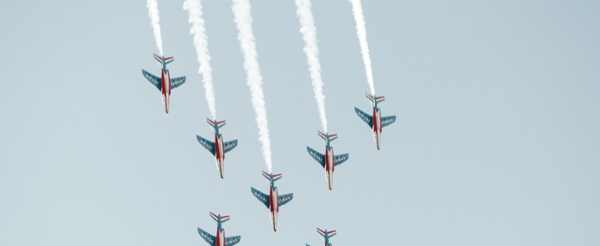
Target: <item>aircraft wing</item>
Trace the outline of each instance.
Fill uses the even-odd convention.
[[[310,155],[318,162],[323,166],[323,169],[325,166],[325,158],[323,154],[321,154],[313,149],[307,146],[307,150]]]
[[[232,237],[227,237],[225,240],[225,246],[232,246],[240,242],[241,238],[241,236],[236,236]]]
[[[198,232],[201,237],[208,243],[211,245],[215,245],[215,238],[214,236],[199,228],[198,227]]]
[[[383,127],[387,126],[395,122],[396,120],[396,116],[386,116],[388,117],[383,117],[381,121],[382,121],[382,127]]]
[[[373,128],[372,120],[372,116],[371,116],[366,113],[355,107],[355,110],[358,116],[364,121],[372,128]]]
[[[174,78],[170,80],[170,85],[172,89],[176,88],[185,83],[186,77],[184,76],[182,77]]]
[[[198,142],[210,152],[214,155],[215,155],[215,144],[212,142],[197,135],[197,138]]]
[[[344,154],[340,155],[335,155],[334,158],[334,166],[340,165],[341,164],[347,160],[348,160],[349,156],[349,154]]]
[[[269,199],[268,195],[265,194],[251,187],[252,194],[260,201],[264,203],[267,208],[269,208]]]
[[[293,193],[288,193],[290,194],[280,195],[278,198],[279,207],[280,206],[282,206],[292,200],[293,196]]]
[[[153,75],[146,71],[142,69],[142,72],[145,78],[150,82],[159,90],[161,90],[161,79],[158,77],[154,75]]]
[[[234,140],[227,142],[224,143],[224,151],[225,153],[231,150],[237,146],[238,142],[237,138],[236,140]]]

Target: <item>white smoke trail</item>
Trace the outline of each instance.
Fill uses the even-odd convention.
[[[370,58],[368,45],[366,35],[366,30],[364,18],[362,10],[361,0],[349,0],[352,5],[354,18],[356,23],[357,33],[359,40],[362,55],[365,67],[367,79],[372,93],[374,96],[375,92],[373,78]]]
[[[159,17],[158,4],[156,0],[147,0],[147,6],[149,10],[149,16],[151,20],[151,24],[153,29],[155,40],[161,56],[163,55],[163,50],[161,33],[159,21]]]
[[[327,121],[325,109],[325,97],[323,93],[323,82],[321,76],[321,68],[319,58],[319,50],[317,45],[316,30],[314,23],[314,19],[311,10],[311,4],[310,0],[294,0],[297,7],[297,13],[301,27],[300,31],[302,34],[305,44],[304,50],[307,56],[308,60],[309,69],[312,81],[313,88],[318,106],[320,118],[324,131],[327,132]]]
[[[197,54],[197,59],[200,64],[198,72],[202,74],[205,93],[212,119],[216,119],[215,96],[212,80],[212,70],[210,62],[211,58],[209,54],[206,32],[204,24],[205,23],[202,14],[202,6],[200,0],[186,0],[183,5],[183,9],[188,11],[189,15],[189,19],[188,20],[192,25],[190,32],[193,36],[194,44]]]
[[[248,0],[233,0],[232,9],[234,13],[234,20],[239,31],[238,38],[244,58],[244,68],[247,74],[247,84],[250,88],[253,107],[256,113],[256,120],[259,131],[259,139],[262,145],[263,156],[265,160],[269,172],[272,172],[271,153],[269,134],[267,120],[267,115],[265,106],[264,95],[262,89],[262,78],[257,60],[257,55],[254,36],[252,29],[252,18],[250,14],[251,7]]]

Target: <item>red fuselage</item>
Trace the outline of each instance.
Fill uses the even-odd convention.
[[[217,166],[219,170],[221,178],[223,179],[224,175],[223,176],[224,168],[224,162],[225,156],[222,135],[218,134],[215,134],[215,157],[217,162]]]
[[[373,121],[372,123],[373,125],[372,130],[373,128],[373,133],[377,147],[378,150],[380,150],[380,136],[382,128],[381,117],[381,111],[374,107],[373,110],[373,115],[372,117]]]
[[[269,197],[270,213],[274,231],[278,231],[276,230],[277,224],[277,215],[279,210],[278,197],[278,188],[275,188],[271,187],[270,190]]]
[[[225,242],[225,238],[226,239],[224,230],[220,230],[218,227],[217,229],[215,241],[215,246],[226,246]]]
[[[165,106],[166,113],[168,114],[169,108],[169,97],[171,92],[170,79],[170,74],[168,70],[163,69],[161,75],[161,91],[163,99],[163,103]]]
[[[326,146],[325,153],[325,167],[326,177],[329,187],[330,190],[332,190],[332,182],[335,163],[334,162],[334,152],[332,147],[330,147]]]

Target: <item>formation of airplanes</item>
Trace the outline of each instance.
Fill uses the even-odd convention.
[[[169,110],[169,105],[171,90],[176,88],[185,83],[186,78],[185,76],[172,79],[170,79],[170,73],[166,66],[168,64],[174,61],[174,57],[169,57],[159,56],[154,53],[154,58],[158,61],[162,68],[161,74],[160,78],[142,69],[142,73],[146,79],[154,85],[157,89],[161,91],[166,113],[168,114]]]
[[[284,205],[293,199],[293,193],[282,195],[278,195],[278,189],[275,185],[275,181],[276,181],[282,178],[282,174],[274,174],[263,171],[262,174],[269,182],[270,184],[269,194],[268,195],[252,187],[251,188],[252,194],[268,208],[273,226],[274,231],[277,232],[277,216],[279,211],[279,207]]]
[[[215,235],[211,235],[211,234],[205,231],[200,228],[197,228],[199,234],[209,245],[214,246],[233,246],[241,241],[241,236],[226,237],[224,227],[223,229],[222,224],[231,218],[227,215],[222,216],[219,214],[215,214],[212,212],[210,212],[210,216],[217,222],[217,229]]]
[[[223,142],[223,138],[221,133],[218,131],[221,127],[225,126],[226,122],[225,120],[220,121],[212,120],[207,118],[207,122],[211,128],[214,132],[214,142],[212,142],[199,136],[199,135],[196,136],[199,143],[215,156],[218,171],[222,180],[224,177],[224,165],[225,153],[226,153],[236,147],[238,143],[238,139],[226,142]]]
[[[207,122],[214,133],[214,142],[197,135],[198,142],[214,156],[220,177],[224,180],[224,164],[225,154],[235,148],[239,144],[237,139],[225,142],[219,129],[227,124],[225,120],[219,121],[207,118]],[[165,111],[168,115],[171,90],[185,84],[186,76],[170,79],[170,72],[166,66],[174,61],[174,57],[165,57],[154,54],[154,58],[158,61],[161,67],[161,77],[156,76],[142,69],[143,76],[157,88],[161,91]],[[269,195],[251,187],[252,194],[268,208],[274,231],[277,232],[277,227],[279,207],[284,205],[293,199],[293,193],[279,195],[279,191],[274,182],[281,179],[282,175],[264,172],[261,174],[270,182]],[[307,146],[307,151],[324,169],[329,190],[332,190],[334,168],[349,159],[349,154],[334,155],[334,151],[330,142],[338,138],[337,134],[324,133],[319,131],[318,133],[325,145],[325,150],[323,154]],[[384,96],[377,96],[366,93],[367,98],[373,107],[371,116],[355,107],[355,111],[359,117],[371,127],[377,149],[380,150],[381,142],[381,133],[383,128],[395,122],[397,116],[390,116],[382,117],[378,104],[385,100]],[[217,222],[217,229],[215,235],[198,228],[199,235],[211,246],[232,246],[240,242],[242,236],[226,237],[222,224],[230,219],[228,215],[223,216],[210,212],[210,216]],[[333,246],[328,240],[336,234],[335,230],[330,231],[317,228],[317,232],[324,238],[324,246]]]
[[[319,136],[323,139],[325,146],[325,153],[324,155],[307,146],[307,151],[325,170],[326,181],[327,181],[330,190],[332,190],[333,174],[335,166],[340,165],[349,158],[349,154],[334,155],[333,147],[330,144],[330,142],[338,138],[337,134],[331,134],[323,133],[319,131]]]

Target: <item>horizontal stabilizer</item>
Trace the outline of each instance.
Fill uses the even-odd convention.
[[[217,215],[212,212],[210,212],[210,216],[216,221],[218,222],[219,217],[220,218],[222,223],[227,221],[231,218],[230,217],[229,215]]]
[[[385,98],[384,96],[380,96],[374,97],[375,96],[368,94],[370,93],[366,93],[366,96],[369,101],[370,101],[374,108],[376,105],[376,103],[384,102]]]
[[[317,231],[321,236],[326,237],[326,234],[328,238],[335,236],[337,234],[336,231],[336,230],[327,231],[327,232],[319,228],[317,228]]]
[[[324,140],[326,141],[329,140],[330,142],[338,138],[337,134],[328,134],[318,131],[319,136]]]
[[[164,58],[164,56],[160,56],[156,54],[154,54],[155,61],[156,59],[162,67],[163,63],[163,61],[165,65],[170,63],[174,61],[174,57],[168,57]]]
[[[282,174],[280,173],[278,174],[272,174],[273,181],[276,181],[282,178]],[[262,171],[263,176],[268,180],[270,181],[271,179],[271,174],[267,173],[266,171]]]
[[[208,118],[207,117],[207,122],[212,129],[216,132],[216,129],[220,129],[222,127],[226,125],[226,121],[224,120],[220,121],[212,120]]]

